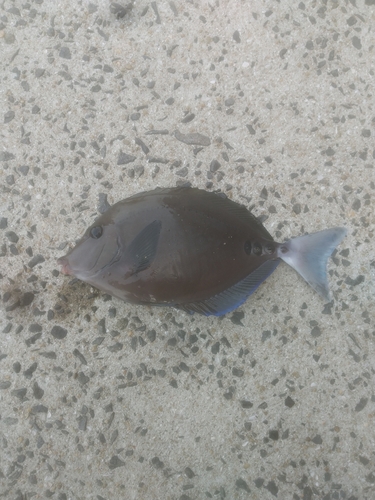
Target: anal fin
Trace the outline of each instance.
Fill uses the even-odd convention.
[[[200,301],[183,304],[176,304],[175,307],[190,313],[196,312],[208,316],[210,315],[221,316],[235,309],[245,302],[247,299],[259,286],[276,268],[280,262],[278,258],[277,260],[270,260],[265,262],[254,271],[242,280],[224,291],[208,299]]]

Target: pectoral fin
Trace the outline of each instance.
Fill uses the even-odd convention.
[[[160,220],[155,220],[144,228],[132,241],[126,250],[126,260],[129,264],[129,271],[128,276],[138,273],[146,269],[150,266],[156,255],[162,225]]]

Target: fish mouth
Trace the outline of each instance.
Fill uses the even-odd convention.
[[[75,249],[72,250],[68,255],[61,257],[57,260],[57,263],[62,266],[61,272],[65,275],[73,275],[80,279],[84,281],[88,279],[93,279],[105,270],[115,263],[119,261],[121,257],[122,247],[119,236],[116,240],[117,247],[110,261],[102,267],[98,269],[95,269],[106,247],[105,243],[99,250],[95,259],[95,260],[89,269],[81,270],[77,269],[73,258],[73,268],[68,258]]]
[[[57,263],[62,266],[61,272],[65,275],[71,275],[73,274],[67,258],[66,257],[62,257],[57,260]]]

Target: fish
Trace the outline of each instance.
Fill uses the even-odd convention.
[[[305,280],[326,302],[330,301],[326,267],[328,259],[347,233],[345,228],[337,227],[293,238],[278,244],[263,225],[246,207],[235,202],[220,193],[211,192],[193,187],[171,187],[142,192],[114,204],[89,227],[75,246],[64,256],[58,259],[63,274],[72,275],[100,290],[129,303],[160,306],[172,306],[188,313],[221,316],[234,310],[244,303],[283,261],[296,270]]]

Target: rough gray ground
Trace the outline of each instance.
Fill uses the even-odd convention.
[[[124,13],[104,1],[4,0],[0,6],[1,123],[0,136],[1,229],[0,446],[0,497],[8,499],[248,499],[375,499],[374,210],[374,126],[375,6],[373,0],[290,2],[260,1],[139,1]],[[192,316],[170,309],[135,308],[60,275],[56,261],[108,204],[154,186],[172,186],[184,183],[221,191],[252,209],[278,241],[338,224],[348,227],[348,234],[328,265],[333,301],[326,305],[289,266],[281,265],[253,297],[235,312],[221,319]]]

